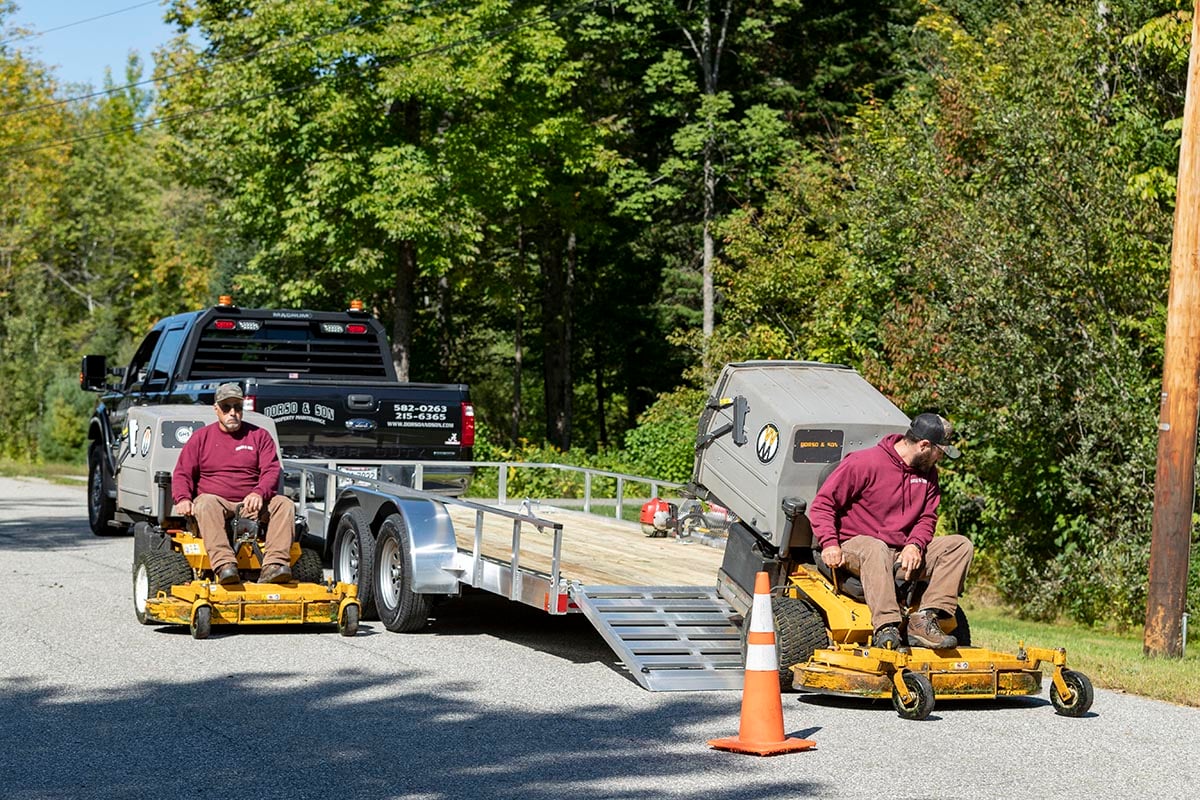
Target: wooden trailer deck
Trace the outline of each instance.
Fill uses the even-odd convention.
[[[638,524],[613,518],[544,506],[534,509],[534,516],[563,524],[560,576],[564,579],[590,585],[656,586],[660,585],[714,587],[723,556],[720,549],[697,542],[688,543],[672,537],[646,538]],[[551,570],[553,539],[551,530],[542,531],[530,524],[522,524],[520,536],[520,563],[522,568],[547,573]],[[507,562],[511,560],[513,521],[496,515],[484,514],[483,553],[485,557]],[[458,548],[469,553],[474,545],[476,514],[468,508],[446,504],[454,525]],[[505,510],[517,510],[513,505]]]

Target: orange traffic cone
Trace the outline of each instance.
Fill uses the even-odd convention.
[[[786,737],[783,725],[782,702],[778,673],[778,660],[770,593],[770,582],[767,572],[757,572],[753,605],[749,621],[743,695],[738,737],[710,740],[707,744],[717,749],[764,756],[815,748],[815,741]]]

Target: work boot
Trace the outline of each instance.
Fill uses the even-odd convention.
[[[238,569],[236,565],[232,564],[227,564],[216,571],[216,579],[218,584],[223,585],[228,585],[235,584],[240,582]]]
[[[886,624],[875,630],[872,639],[872,644],[874,647],[894,650],[899,650],[902,644],[898,626],[894,624]]]
[[[292,580],[292,574],[288,565],[272,564],[263,567],[258,578],[258,583],[273,583],[278,584],[287,583]]]
[[[919,646],[935,649],[945,649],[957,647],[957,641],[955,637],[942,631],[938,623],[938,615],[936,610],[923,609],[913,614],[909,615],[907,623],[907,638],[910,645]]]

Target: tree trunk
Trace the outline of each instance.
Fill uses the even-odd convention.
[[[520,437],[520,426],[522,415],[523,343],[524,289],[526,265],[525,260],[525,239],[523,226],[518,223],[517,236],[517,251],[516,272],[513,283],[514,313],[514,354],[511,422],[511,442],[516,443]]]
[[[417,271],[416,246],[414,241],[401,241],[397,247],[397,259],[392,301],[393,305],[392,356],[398,380],[409,381],[411,362],[411,346],[415,300],[415,283]]]
[[[572,300],[576,252],[574,231],[567,238],[565,259],[560,238],[553,234],[546,236],[545,253],[542,259],[543,287],[542,309],[544,352],[544,386],[547,440],[562,450],[570,449],[572,416],[571,401],[572,392],[571,371]]]
[[[398,380],[407,382],[410,378],[413,323],[415,312],[417,269],[417,252],[415,240],[397,241],[397,260],[392,300],[393,306],[392,356]],[[420,113],[421,107],[414,99],[404,100],[395,100],[388,106],[387,117],[392,130],[404,141],[413,145],[419,145],[421,141]]]

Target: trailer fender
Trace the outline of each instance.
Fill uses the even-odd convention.
[[[453,569],[457,548],[452,521],[443,503],[427,499],[405,498],[366,486],[351,486],[343,489],[337,505],[352,496],[371,521],[376,534],[379,526],[389,514],[399,514],[404,520],[409,546],[410,561],[408,566],[413,576],[413,592],[420,594],[455,594],[458,590],[458,573]]]

